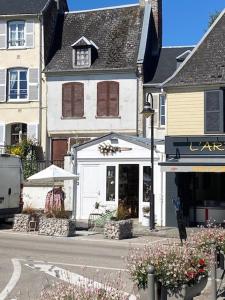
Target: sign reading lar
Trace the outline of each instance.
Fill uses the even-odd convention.
[[[222,142],[199,142],[197,146],[196,143],[191,142],[189,148],[191,152],[200,152],[207,151],[211,152],[220,151],[225,151],[225,144]]]

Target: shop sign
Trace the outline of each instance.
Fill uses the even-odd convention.
[[[210,142],[206,141],[208,142],[200,142],[196,144],[197,143],[190,142],[189,148],[191,152],[201,152],[205,151],[214,152],[220,151],[218,152],[225,151],[225,144],[222,142]]]
[[[166,154],[169,155],[175,156],[188,155],[207,155],[212,156],[221,155],[225,155],[225,136],[203,136],[183,137],[181,136],[177,137],[168,136],[166,139],[165,143],[166,149]]]

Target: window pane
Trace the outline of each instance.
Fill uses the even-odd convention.
[[[115,201],[115,166],[107,166],[106,183],[106,201]]]
[[[27,98],[27,71],[20,71],[20,93],[19,97],[20,99],[24,99]]]
[[[165,106],[166,99],[164,95],[160,95],[160,124],[161,126],[165,126],[165,113],[166,115]]]
[[[151,183],[151,170],[150,166],[144,166],[143,169],[143,202],[150,202]]]
[[[20,80],[27,80],[27,71],[20,71]]]
[[[9,46],[15,47],[18,46],[23,46],[25,42],[24,39],[24,29],[25,23],[21,21],[17,21],[19,22],[10,22],[8,26],[9,26],[9,31],[8,29],[9,35],[9,42],[8,40]]]
[[[9,98],[12,99],[26,99],[27,97],[27,71],[23,70],[10,70],[9,73]]]

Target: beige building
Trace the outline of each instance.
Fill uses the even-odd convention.
[[[51,55],[51,48],[57,22],[60,17],[60,13],[67,10],[67,5],[65,0],[54,0],[50,1],[44,0],[19,0],[21,1],[14,0],[2,3],[0,2],[0,147],[3,152],[6,145],[16,145],[23,136],[31,139],[42,146],[45,154],[46,152],[46,110],[45,87],[45,80],[42,72]]]

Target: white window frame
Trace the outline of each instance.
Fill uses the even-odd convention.
[[[82,48],[76,48],[72,51],[74,51],[73,59],[73,63],[75,68],[81,68],[90,67],[91,65],[91,48],[84,47]],[[77,53],[78,51],[82,51],[83,50],[87,50],[88,54],[88,63],[86,64],[80,65],[82,64],[77,64]]]
[[[9,21],[7,24],[7,32],[8,30],[7,40],[8,48],[12,49],[12,48],[16,49],[14,48],[25,48],[26,46],[26,25],[25,21],[21,21],[23,20],[19,21]],[[19,41],[18,34],[18,25],[19,25],[22,24],[24,25],[23,33],[24,37],[24,44],[22,45],[18,45]],[[16,38],[15,40],[16,44],[15,46],[11,45],[11,39],[10,41],[11,31],[11,25],[17,25],[16,32]]]
[[[166,95],[162,94],[160,94],[159,97],[159,123],[160,127],[164,127],[163,128],[166,126]],[[161,100],[162,96],[164,99],[164,103],[162,106]],[[163,116],[165,120],[165,124],[162,124],[162,118]],[[163,115],[162,112],[162,107],[164,107],[164,112],[165,112]]]
[[[28,78],[28,70],[24,68],[12,68],[8,70],[8,78],[7,83],[8,97],[8,101],[12,101],[10,102],[17,101],[27,101],[28,99],[28,83],[29,85]],[[17,83],[17,98],[10,98],[10,72],[14,71],[12,72],[15,72],[16,70],[18,78]],[[20,73],[25,71],[27,74],[27,89],[26,98],[20,98],[20,89],[19,85],[20,81]]]

